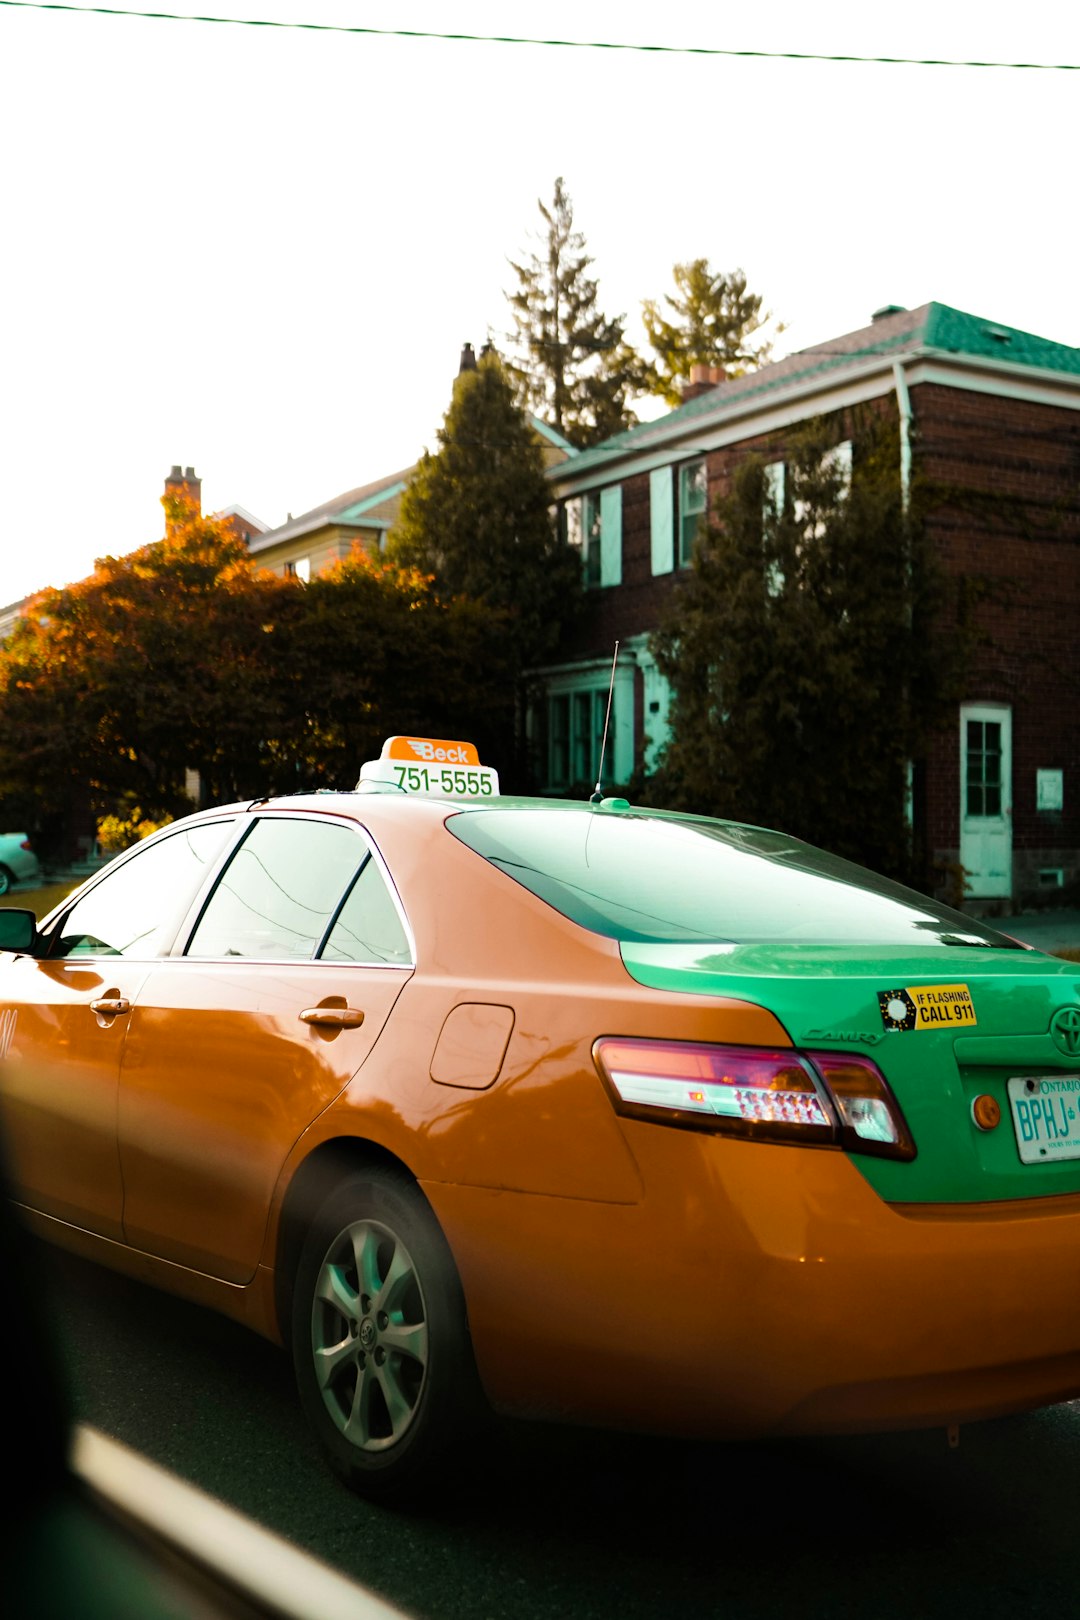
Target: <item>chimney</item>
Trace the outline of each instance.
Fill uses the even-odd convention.
[[[719,384],[727,380],[727,374],[722,366],[700,363],[694,363],[691,367],[689,380],[683,383],[681,390],[683,403],[710,391]]]
[[[460,358],[458,376],[468,371],[475,371],[477,367],[476,356],[471,342],[466,342],[463,346]]]
[[[873,312],[872,317],[872,323],[875,324],[893,315],[906,312],[905,306],[894,304],[886,304]]]
[[[165,480],[165,497],[182,497],[188,502],[194,516],[201,516],[201,480],[196,475],[193,467],[181,468],[180,464],[174,464]],[[166,516],[166,538],[170,537],[175,531],[176,524]]]

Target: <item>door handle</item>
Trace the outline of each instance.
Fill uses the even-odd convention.
[[[112,1016],[129,1013],[131,1009],[130,1001],[126,998],[119,996],[95,999],[89,1003],[90,1007],[97,1015]]]
[[[299,1015],[300,1020],[310,1025],[334,1028],[358,1028],[363,1024],[365,1015],[362,1010],[347,1007],[319,1006],[301,1011]]]

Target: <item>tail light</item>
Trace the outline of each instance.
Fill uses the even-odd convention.
[[[848,1151],[904,1159],[915,1157],[915,1146],[901,1112],[877,1066],[868,1059],[844,1054],[730,1046],[638,1038],[603,1037],[594,1043],[594,1060],[610,1088],[617,1111],[629,1117],[760,1140],[843,1147]]]
[[[32,843],[28,838],[21,841],[20,847],[23,851],[32,852]]]

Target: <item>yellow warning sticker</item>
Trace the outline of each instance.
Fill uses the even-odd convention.
[[[915,1031],[948,1027],[973,1027],[977,1021],[970,991],[966,984],[900,988],[879,992],[878,997],[884,1028],[888,1030]]]

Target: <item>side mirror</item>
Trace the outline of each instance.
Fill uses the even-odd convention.
[[[0,951],[27,954],[32,954],[38,942],[37,918],[33,911],[16,908],[0,908]]]

